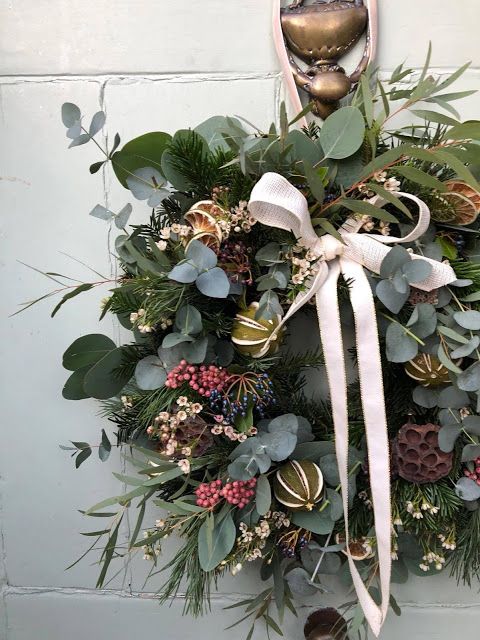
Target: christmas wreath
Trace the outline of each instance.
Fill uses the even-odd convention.
[[[163,540],[172,535],[182,538],[183,546],[166,565],[168,576],[157,597],[163,603],[185,585],[185,613],[199,615],[207,608],[210,589],[225,572],[236,574],[244,564],[257,561],[264,589],[244,603],[251,638],[257,621],[279,634],[285,609],[295,612],[295,598],[324,591],[324,577],[333,573],[354,584],[360,600],[318,613],[306,626],[307,635],[318,625],[340,638],[357,637],[370,625],[377,631],[386,606],[399,610],[388,590],[390,581],[405,582],[409,573],[426,576],[445,570],[469,584],[480,570],[480,290],[478,251],[480,196],[480,121],[461,122],[452,102],[471,92],[452,93],[449,87],[467,67],[446,78],[432,78],[427,65],[417,80],[401,64],[385,82],[367,72],[349,103],[328,117],[321,126],[293,127],[309,108],[290,123],[282,106],[278,124],[263,132],[241,118],[215,116],[193,129],[147,133],[121,146],[118,133],[111,148],[99,135],[106,121],[103,111],[95,114],[88,128],[77,105],[63,104],[62,119],[72,148],[93,141],[105,156],[89,168],[92,175],[110,165],[121,184],[153,211],[143,224],[128,226],[131,203],[117,213],[99,204],[90,213],[119,231],[114,243],[121,274],[111,280],[62,285],[54,316],[66,301],[99,285],[109,287],[99,319],[113,313],[126,331],[123,346],[102,333],[81,336],[64,352],[63,365],[70,373],[62,394],[68,399],[98,398],[132,472],[115,474],[127,491],[90,507],[84,514],[107,523],[93,532],[95,550],[104,541],[97,587],[105,586],[111,561],[139,551],[152,563],[152,574],[158,573]],[[299,311],[320,327],[321,347],[300,353],[289,348],[290,318]],[[94,451],[105,461],[112,445],[104,428],[99,445],[73,441],[68,447],[78,468]],[[329,381],[330,399],[313,397],[304,372],[314,367]],[[128,508],[134,524],[127,550],[117,539]],[[416,124],[395,130],[392,117],[410,110]],[[356,327],[352,348],[344,351],[342,336]]]

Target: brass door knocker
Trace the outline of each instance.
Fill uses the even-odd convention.
[[[325,118],[338,108],[339,100],[345,97],[355,86],[373,56],[374,46],[376,39],[376,15],[369,18],[369,11],[362,0],[316,0],[313,4],[304,6],[304,0],[297,0],[281,11],[281,24],[291,70],[297,85],[307,93],[313,102],[313,113],[321,118]],[[367,29],[365,48],[360,62],[355,70],[348,76],[345,71],[338,63],[339,59],[351,50]],[[306,70],[302,70],[294,57],[309,65]]]

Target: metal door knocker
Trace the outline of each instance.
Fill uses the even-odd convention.
[[[369,20],[369,11],[362,0],[318,0],[313,4],[304,7],[304,0],[297,0],[281,11],[281,24],[291,69],[297,86],[304,90],[314,103],[313,113],[321,118],[325,118],[338,108],[339,100],[345,97],[355,86],[373,54],[376,31],[376,20]],[[347,75],[344,68],[339,65],[339,59],[351,50],[367,29],[365,48],[361,60],[353,73]],[[305,71],[301,69],[294,57],[309,65]]]

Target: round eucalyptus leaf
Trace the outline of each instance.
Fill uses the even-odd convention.
[[[284,576],[292,592],[298,596],[302,597],[310,596],[317,593],[317,587],[311,582],[310,577],[306,570],[301,567],[295,567]]]
[[[272,433],[263,433],[257,437],[265,448],[265,453],[272,461],[282,461],[288,458],[295,448],[297,441],[296,435],[287,431],[276,431]]]
[[[90,397],[85,391],[83,386],[85,374],[90,368],[90,366],[86,366],[73,372],[67,380],[62,391],[62,396],[68,400],[80,400]]]
[[[465,370],[460,373],[457,377],[457,385],[462,391],[471,392],[480,390],[480,362],[477,361]]]
[[[200,274],[196,280],[196,285],[200,292],[206,296],[214,298],[225,298],[228,296],[230,288],[230,284],[227,276],[223,270],[219,267],[215,267]]]
[[[327,535],[333,530],[334,522],[325,514],[316,510],[310,511],[297,511],[292,515],[291,522],[297,526],[305,529],[308,531],[322,535]]]
[[[124,356],[123,348],[119,347],[109,352],[101,359],[93,365],[85,375],[84,384],[85,391],[92,397],[98,399],[108,399],[118,394],[130,379],[130,374],[127,369],[121,370]]]
[[[404,247],[397,245],[391,249],[382,261],[380,269],[380,276],[383,278],[388,278],[392,276],[403,266],[411,261],[411,255]]]
[[[171,140],[171,136],[163,132],[151,132],[136,138],[130,141],[119,151],[115,153],[112,158],[112,165],[118,180],[126,188],[128,188],[126,180],[133,173],[138,169],[149,165],[162,173],[161,164],[163,154],[167,146]]]
[[[199,272],[210,269],[216,266],[217,262],[217,256],[214,251],[198,240],[192,240],[189,244],[185,255],[187,260],[197,268]]]
[[[258,471],[258,466],[255,460],[249,455],[241,455],[228,465],[228,474],[232,479],[245,481],[254,477]]]
[[[462,327],[466,329],[473,330],[480,330],[480,312],[472,310],[467,311],[459,312],[454,313],[454,318],[457,323]]]
[[[462,459],[461,457],[462,462],[466,462],[475,461],[480,455],[480,445],[476,444],[468,444],[463,447],[462,453]]]
[[[432,265],[426,261],[420,258],[418,259],[413,259],[402,267],[402,271],[407,278],[410,284],[421,282],[427,278],[431,273],[432,269]]]
[[[63,364],[64,368],[73,371],[95,363],[105,356],[109,352],[117,347],[111,338],[102,334],[88,334],[77,339],[70,345],[63,355]]]
[[[421,407],[428,408],[433,408],[437,406],[439,392],[437,390],[423,387],[424,386],[416,386],[412,393],[412,397],[414,402]]]
[[[438,406],[443,409],[460,409],[469,405],[469,399],[468,395],[465,391],[458,389],[453,386],[450,386],[440,392],[438,398]]]
[[[145,200],[150,198],[157,190],[160,186],[164,184],[164,179],[160,172],[154,168],[145,166],[136,170],[126,180],[128,186],[134,197],[140,200]]]
[[[176,315],[175,322],[175,326],[182,334],[193,335],[200,333],[203,327],[201,313],[192,305],[186,304],[179,309]]]
[[[333,159],[341,159],[346,158],[354,154],[360,147],[364,141],[365,127],[364,121],[361,111],[356,107],[348,106],[339,109],[329,116],[324,122],[319,135],[319,140],[325,157]]]
[[[298,431],[299,423],[297,415],[291,414],[284,414],[273,419],[268,423],[268,431],[273,434],[276,431],[286,431],[296,435]]]
[[[407,300],[409,295],[409,286],[404,293],[400,293],[395,287],[393,283],[389,280],[382,280],[377,284],[375,293],[379,299],[391,312],[396,314],[400,311]]]
[[[163,340],[162,345],[163,348],[166,349],[170,348],[182,343],[187,342],[193,341],[194,339],[193,337],[183,334],[175,332],[166,335]]]
[[[386,353],[387,359],[391,362],[401,363],[409,361],[417,355],[418,351],[418,344],[412,337],[408,335],[400,324],[393,322],[388,327],[386,334]]]
[[[439,432],[438,437],[438,441],[439,447],[442,451],[446,452],[450,452],[454,449],[456,441],[462,430],[461,425],[448,425],[442,427]]]
[[[224,116],[213,116],[195,127],[194,131],[200,135],[206,142],[211,150],[221,149],[227,152],[230,148],[223,135],[224,133],[234,139],[238,139],[240,132],[243,128],[241,122],[236,118],[227,118]],[[245,137],[249,134],[245,131]],[[235,129],[231,126],[235,124]]]
[[[343,504],[342,499],[338,492],[330,488],[326,488],[326,497],[330,502],[328,514],[333,521],[336,521],[343,517]]]
[[[81,118],[81,112],[78,106],[72,103],[64,103],[61,108],[61,113],[62,121],[66,128],[70,128],[74,126]]]
[[[93,137],[102,129],[104,125],[106,120],[106,116],[103,111],[99,111],[94,114],[89,129],[89,135]]]
[[[480,344],[480,337],[476,335],[469,340],[467,344],[462,345],[453,350],[450,354],[451,358],[455,359],[469,356],[475,349],[477,349]]]
[[[198,276],[198,269],[193,265],[188,262],[185,262],[178,264],[168,273],[168,277],[172,280],[182,283],[191,283],[195,281]]]
[[[457,481],[455,487],[455,491],[458,496],[463,500],[472,501],[476,500],[480,498],[480,486],[473,480],[469,478],[463,477]]]
[[[336,455],[333,453],[321,457],[318,463],[324,477],[326,483],[333,487],[335,487],[340,483],[340,479],[337,460]]]
[[[188,343],[183,343],[182,348],[183,358],[189,362],[193,364],[199,364],[204,362],[206,358],[208,346],[208,337],[203,337]]]
[[[293,130],[288,133],[286,140],[286,145],[293,144],[294,156],[308,162],[310,165],[315,166],[318,162],[322,160],[322,149],[314,141],[299,130]]]
[[[166,380],[167,376],[165,369],[163,368],[162,361],[156,355],[151,355],[144,358],[137,363],[135,370],[135,379],[140,389],[145,390],[154,390],[163,386]]]

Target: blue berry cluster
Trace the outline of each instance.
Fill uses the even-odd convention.
[[[240,377],[237,385],[232,386],[227,394],[212,389],[209,399],[210,406],[214,411],[223,415],[231,420],[238,416],[245,417],[249,409],[253,404],[253,409],[257,412],[260,418],[265,417],[265,411],[276,402],[273,391],[273,386],[268,374],[264,373],[253,377],[248,376],[248,390],[246,387],[245,380]],[[243,389],[243,394],[239,395],[239,389]]]

